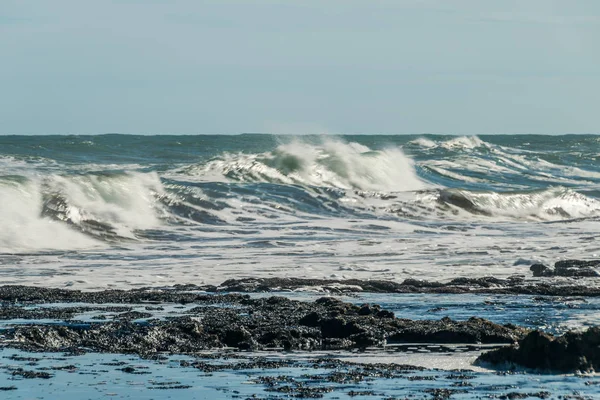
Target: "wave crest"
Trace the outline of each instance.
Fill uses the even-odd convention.
[[[124,174],[74,175],[69,176],[53,175],[42,177],[0,177],[0,201],[3,206],[0,210],[0,219],[4,228],[0,234],[0,251],[69,250],[98,246],[100,243],[94,239],[112,240],[111,239],[135,238],[135,230],[153,228],[160,224],[159,215],[157,211],[157,194],[162,193],[162,185],[157,174],[123,173]]]
[[[410,141],[409,144],[423,148],[429,149],[442,148],[449,150],[464,150],[469,151],[478,148],[488,148],[490,145],[477,136],[456,136],[458,137],[439,142],[422,137]]]
[[[532,192],[512,193],[484,192],[476,192],[464,190],[446,189],[438,192],[437,200],[440,204],[464,211],[472,214],[513,219],[559,220],[594,217],[600,215],[600,201],[586,196],[575,191],[561,187],[556,187],[545,190]]]
[[[371,191],[383,191],[388,192],[418,190],[425,188],[425,184],[417,177],[412,160],[398,148],[388,148],[380,150],[373,150],[361,144],[330,139],[326,139],[317,144],[296,141],[278,146],[274,151],[258,154],[225,154],[204,164],[183,168],[180,172],[204,181],[223,180],[241,182],[263,182],[293,184]]]

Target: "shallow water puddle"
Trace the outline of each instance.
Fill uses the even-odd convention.
[[[147,360],[125,355],[92,353],[74,356],[44,353],[28,353],[5,348],[0,353],[0,392],[2,399],[19,399],[58,398],[67,394],[71,398],[91,399],[120,398],[150,399],[163,398],[190,399],[234,399],[259,398],[266,399],[305,398],[340,399],[373,398],[461,398],[469,399],[502,398],[540,398],[593,399],[600,395],[600,375],[544,375],[519,372],[492,372],[479,368],[475,371],[468,369],[426,369],[390,363],[392,357],[383,357],[378,360],[384,364],[362,363],[362,361],[373,361],[374,354],[338,354],[337,358],[315,358],[315,354],[289,354],[284,357],[263,353],[252,356],[241,353],[226,353],[222,359],[215,353],[203,357],[173,356],[159,360]],[[399,357],[393,361],[411,362],[410,358]]]

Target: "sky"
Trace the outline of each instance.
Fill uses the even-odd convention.
[[[518,133],[547,134],[572,133],[600,133],[600,0],[361,0],[162,0],[0,0],[0,134],[88,134],[111,133],[159,134],[201,134],[258,132],[288,134],[316,133],[359,134],[445,133],[449,134]]]

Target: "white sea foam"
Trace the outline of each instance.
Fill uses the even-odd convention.
[[[576,218],[586,218],[600,216],[600,201],[583,195],[569,189],[558,187],[542,191],[522,193],[475,192],[463,190],[448,190],[440,192],[440,198],[447,204],[455,205],[473,215],[485,215],[503,220],[520,220],[524,219],[545,220],[562,220]]]
[[[160,225],[156,209],[157,204],[156,195],[160,195],[163,191],[162,186],[157,174],[128,173],[123,175],[83,175],[66,177],[54,175],[43,182],[47,186],[46,190],[56,192],[65,197],[69,205],[68,216],[73,223],[78,224],[84,220],[89,219],[109,224],[116,228],[119,235],[133,237],[132,231],[136,229],[149,229]]]
[[[2,182],[0,186],[0,221],[2,221],[2,229],[0,229],[0,253],[7,253],[43,250],[71,250],[88,248],[101,245],[101,243],[74,230],[60,222],[41,217],[43,199],[39,184],[35,182],[31,182],[24,184],[18,184]]]
[[[438,145],[435,141],[425,138],[421,137],[413,140],[408,143],[411,144],[419,146],[423,148],[433,148],[438,146]]]
[[[455,150],[458,149],[467,150],[471,150],[480,147],[489,147],[489,145],[478,137],[476,136],[461,136],[446,141],[440,144],[443,148]]]
[[[463,175],[438,166],[428,165],[428,168],[433,171],[440,175],[448,177],[457,181],[474,183],[477,182],[484,182],[484,180],[476,178]]]
[[[231,277],[289,277],[382,279],[400,282],[408,277],[444,281],[459,276],[530,276],[529,263],[543,262],[549,265],[561,258],[598,258],[600,251],[597,239],[600,204],[592,196],[596,187],[593,163],[562,166],[555,156],[548,161],[521,150],[486,143],[477,138],[464,137],[429,143],[417,140],[414,145],[428,148],[419,154],[417,167],[397,146],[377,149],[333,139],[319,141],[296,140],[259,153],[212,153],[212,159],[187,167],[156,173],[123,172],[140,166],[99,164],[55,166],[48,162],[0,157],[0,253],[0,282],[88,289],[167,285],[179,283],[218,284]],[[422,182],[415,171],[424,171],[455,188],[449,189]],[[87,229],[97,227],[102,235],[106,226],[120,237],[112,241]]]
[[[410,144],[429,149],[434,148],[439,148],[439,147],[454,151],[459,150],[467,150],[467,151],[482,147],[488,148],[492,147],[490,145],[476,136],[457,136],[457,137],[443,141],[436,141],[421,137],[408,142]]]
[[[415,174],[413,162],[398,148],[390,148],[374,151],[365,146],[355,143],[349,143],[327,138],[317,145],[297,140],[287,144],[282,144],[275,151],[259,154],[226,154],[207,163],[178,170],[199,180],[212,181],[216,180],[261,182],[260,181],[351,189],[391,192],[422,189],[426,186]]]
[[[133,238],[135,229],[148,229],[160,225],[156,199],[163,189],[157,174],[132,173],[119,176],[86,175],[64,176],[57,175],[41,176],[32,175],[19,181],[9,180],[0,180],[0,219],[3,228],[0,232],[0,252],[40,251],[47,250],[73,250],[101,246],[101,242],[88,235],[82,234],[81,224],[90,221],[108,226],[116,235]],[[60,201],[60,209],[53,209],[55,218],[45,211],[48,202]]]
[[[443,158],[420,161],[418,165],[453,179],[473,183],[489,183],[499,187],[505,186],[514,190],[520,186],[527,189],[525,180],[521,186],[518,180],[504,183],[504,177],[509,174],[529,180],[558,185],[569,185],[575,187],[593,183],[600,179],[600,173],[573,166],[549,162],[539,156],[533,156],[535,152],[503,146],[498,146],[487,143],[475,137],[459,137],[436,145],[455,152],[450,159]],[[481,175],[481,177],[472,177],[470,173]]]

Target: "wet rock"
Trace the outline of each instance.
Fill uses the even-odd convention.
[[[27,363],[33,364],[38,362],[42,359],[40,358],[33,357],[19,356],[15,354],[12,355],[7,357],[7,359],[14,361],[29,362]]]
[[[530,268],[534,277],[551,277],[555,276],[566,277],[599,277],[600,275],[597,268],[600,268],[600,261],[567,260],[555,262],[554,269],[551,268],[542,264],[533,264]]]
[[[451,280],[447,285],[449,286],[453,285],[462,286],[471,286],[475,287],[477,286],[481,287],[488,288],[496,286],[502,286],[507,284],[506,280],[493,277],[470,278],[460,277]]]
[[[455,394],[461,394],[468,393],[468,391],[460,389],[425,389],[424,392],[432,395],[434,400],[444,400],[449,399]]]
[[[358,333],[349,336],[349,338],[353,343],[355,347],[362,348],[378,346],[381,346],[384,341],[383,337],[381,337],[375,333],[370,331],[366,331]]]
[[[395,314],[393,312],[386,310],[381,310],[376,313],[376,317],[381,318],[395,318]]]
[[[473,278],[456,278],[446,283],[422,280],[408,279],[401,283],[390,281],[364,280],[355,279],[345,280],[290,278],[248,278],[227,280],[217,288],[212,286],[178,285],[168,288],[145,288],[126,291],[122,290],[109,290],[94,292],[21,286],[0,286],[0,301],[7,304],[14,303],[70,303],[75,302],[93,304],[108,304],[173,303],[187,304],[192,303],[202,303],[206,305],[227,302],[234,304],[241,303],[248,299],[248,295],[230,293],[218,295],[214,294],[198,293],[193,291],[216,292],[261,292],[305,289],[310,288],[332,293],[368,292],[373,293],[424,293],[517,294],[559,296],[600,296],[600,286],[592,286],[585,284],[572,284],[550,285],[545,282],[529,282],[517,276],[504,279],[491,277]],[[571,274],[574,267],[578,276],[597,276],[593,268],[598,262],[572,260],[571,264],[563,261],[558,270]],[[7,313],[7,319],[11,319],[13,314],[9,314],[10,309]],[[115,312],[131,311],[127,309]],[[551,269],[553,275],[555,270]]]
[[[34,371],[25,370],[21,368],[20,368],[13,370],[11,373],[12,376],[17,376],[21,377],[25,379],[34,379],[38,378],[43,379],[49,379],[55,376],[51,374],[46,372]]]
[[[136,311],[131,311],[117,315],[114,319],[129,321],[141,319],[145,319],[150,318],[154,315],[149,313]]]
[[[530,268],[530,269],[533,273],[534,278],[535,277],[539,277],[552,276],[554,275],[554,270],[543,264],[533,264]]]
[[[367,305],[357,306],[332,297],[323,297],[313,302],[297,301],[277,296],[253,299],[246,296],[235,295],[211,295],[195,300],[194,317],[184,316],[136,321],[144,313],[132,312],[126,313],[130,318],[59,325],[32,324],[16,326],[7,332],[4,342],[9,346],[34,351],[59,351],[73,353],[88,351],[119,353],[133,353],[148,357],[161,353],[181,354],[228,347],[244,350],[276,349],[293,350],[356,349],[393,343],[419,342],[462,343],[511,343],[523,337],[529,331],[513,326],[501,326],[482,319],[472,318],[467,321],[455,321],[445,318],[441,320],[414,321],[395,318],[393,312],[381,309],[379,305]]]
[[[229,347],[236,347],[244,349],[248,349],[253,347],[254,341],[251,333],[242,326],[237,326],[230,329],[226,330],[225,334],[222,340],[225,345]]]
[[[374,293],[442,293],[459,294],[463,293],[494,294],[516,294],[558,296],[600,296],[600,286],[564,284],[558,285],[549,285],[544,282],[529,282],[519,276],[514,276],[506,279],[501,279],[493,277],[471,278],[458,277],[446,283],[413,279],[407,279],[401,283],[388,281],[377,281],[353,279],[345,280],[288,278],[248,278],[228,280],[219,287],[219,291],[236,291],[257,292],[304,289],[311,288],[333,293],[369,292]],[[588,273],[581,269],[578,276],[584,277]],[[545,267],[549,270],[554,277],[554,269]],[[589,276],[596,276],[590,273]]]
[[[583,332],[576,332],[570,331],[561,336],[556,337],[536,330],[531,332],[515,345],[501,348],[482,354],[477,361],[498,366],[518,366],[533,369],[552,372],[590,372],[600,370],[600,327],[593,327]]]
[[[346,338],[354,334],[363,333],[366,331],[356,322],[352,321],[347,322],[344,318],[332,318],[328,319],[322,320],[320,324],[321,328],[321,333],[323,338]]]
[[[141,371],[131,366],[126,366],[126,367],[118,369],[119,370],[125,373],[137,375],[151,374],[147,371]]]
[[[303,317],[299,320],[299,324],[304,325],[304,326],[315,327],[320,326],[320,315],[316,312],[311,312]]]
[[[555,274],[558,276],[588,277],[596,277],[600,276],[599,272],[594,268],[600,268],[600,261],[593,261],[571,260],[563,260],[555,263]]]
[[[592,260],[588,261],[582,260],[562,260],[555,263],[555,268],[560,269],[579,268],[600,267],[600,260]]]
[[[551,393],[546,391],[542,391],[533,393],[511,392],[506,394],[498,396],[498,399],[505,400],[511,400],[524,399],[533,398],[546,399],[551,398]]]
[[[218,296],[191,292],[192,288],[186,287],[185,291],[179,290],[176,285],[172,288],[147,288],[128,290],[108,290],[93,292],[85,292],[73,290],[13,285],[0,286],[0,302],[11,303],[34,303],[38,304],[49,303],[68,303],[111,304],[169,303],[178,303],[185,304],[194,302],[217,303],[227,299],[233,302],[239,302],[244,295],[235,294]],[[210,287],[202,287],[191,285],[194,289],[200,291],[210,289]],[[127,311],[131,309],[121,309],[120,312]]]
[[[364,390],[360,391],[356,390],[351,390],[346,394],[351,397],[360,396],[377,396],[378,394],[372,390]]]
[[[151,382],[154,386],[147,387],[152,390],[162,390],[183,389],[188,389],[193,387],[191,385],[187,385],[181,384],[182,383],[177,381],[171,382],[157,382],[151,381]]]
[[[15,318],[24,319],[68,319],[73,317],[73,316],[78,310],[74,308],[44,308],[28,309],[24,310],[22,307],[4,306],[0,308],[0,320],[17,319]]]
[[[78,368],[77,366],[73,365],[64,365],[62,366],[53,366],[46,369],[48,369],[56,371],[67,371],[72,372],[77,370]],[[43,369],[45,368],[40,368]]]
[[[380,307],[371,306],[370,304],[363,304],[360,308],[358,312],[359,315],[370,315],[376,313],[378,310],[379,312]]]
[[[424,343],[428,342],[433,343],[512,343],[524,336],[529,330],[508,325],[502,326],[480,318],[473,317],[466,321],[454,321],[447,317],[437,321],[410,321],[404,325],[400,324],[398,331],[387,337],[388,343]]]

